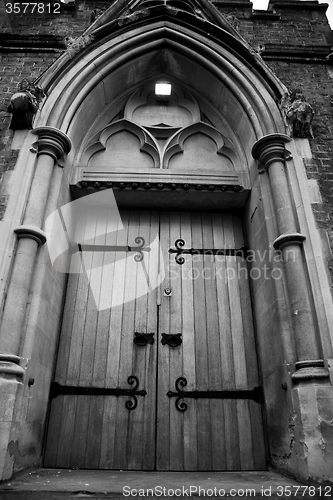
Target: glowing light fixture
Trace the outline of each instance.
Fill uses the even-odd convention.
[[[155,95],[162,96],[167,96],[171,95],[171,84],[166,82],[159,82],[155,84]]]

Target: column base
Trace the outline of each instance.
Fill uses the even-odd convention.
[[[12,354],[0,354],[0,480],[5,480],[10,478],[12,474],[14,463],[14,459],[8,451],[10,442],[13,438],[12,433],[14,422],[14,417],[15,407],[19,390],[23,388],[22,380],[25,370],[19,365],[20,357]]]
[[[323,360],[306,360],[295,363],[296,370],[291,377],[294,384],[302,382],[308,382],[313,380],[320,381],[325,381],[329,382],[329,370],[325,366]]]
[[[302,384],[295,387],[291,390],[294,416],[293,437],[294,439],[290,464],[294,470],[290,470],[293,476],[307,484],[314,481],[319,483],[327,481],[333,481],[333,435],[332,431],[333,411],[333,388],[329,382],[326,384]]]

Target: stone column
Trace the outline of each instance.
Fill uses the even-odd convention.
[[[19,365],[19,352],[27,299],[38,246],[45,243],[46,239],[45,235],[41,228],[53,167],[62,156],[70,151],[71,145],[70,141],[66,135],[56,128],[46,126],[34,129],[33,133],[37,135],[37,164],[22,225],[13,230],[18,236],[17,249],[13,264],[12,272],[5,303],[0,332],[0,378],[12,377],[18,379],[22,378],[24,371]]]
[[[58,160],[71,149],[71,143],[67,136],[58,129],[47,126],[34,129],[33,133],[37,135],[37,162],[22,225],[14,229],[18,239],[17,250],[14,258],[11,276],[5,303],[0,331],[0,475],[0,479],[7,479],[12,475],[13,460],[7,450],[11,438],[12,428],[14,424],[14,410],[19,388],[23,387],[22,380],[24,373],[24,369],[20,364],[20,350],[28,296],[36,258],[38,247],[46,242],[45,234],[41,228],[53,169]]]
[[[324,362],[319,344],[314,313],[312,309],[312,303],[302,249],[305,236],[299,233],[289,190],[288,182],[285,170],[288,153],[285,148],[285,144],[291,140],[287,135],[277,133],[268,135],[257,141],[252,150],[253,157],[267,170],[269,176],[279,235],[272,244],[276,250],[281,250],[283,257],[289,298],[292,310],[293,324],[297,353],[296,370],[292,377],[294,383],[312,379],[328,378],[328,370],[324,368]]]

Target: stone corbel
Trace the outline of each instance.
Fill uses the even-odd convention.
[[[10,127],[13,130],[27,129],[32,128],[32,121],[38,109],[39,104],[45,95],[43,90],[38,86],[26,80],[24,80],[19,84],[19,88],[18,92],[14,93],[7,108],[8,112],[13,114]]]
[[[311,105],[306,100],[300,90],[296,89],[290,93],[288,98],[282,107],[282,111],[285,118],[288,133],[291,137],[300,138],[313,138],[312,126],[311,126],[314,115],[314,111]]]

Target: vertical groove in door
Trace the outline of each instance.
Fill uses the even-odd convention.
[[[155,431],[155,435],[154,466],[154,470],[157,471],[157,427],[158,417],[157,419],[158,411],[158,396],[159,374],[159,365],[158,361],[159,357],[160,329],[160,312],[162,289],[163,283],[159,283],[159,278],[158,281],[158,287],[156,295],[156,313],[157,317],[156,322],[156,374],[155,397],[155,416],[156,416],[154,424]],[[159,242],[158,261],[157,265],[158,269],[158,277],[161,275],[162,271],[161,267],[163,263],[161,260],[160,242],[161,240],[161,230],[160,213],[157,214],[158,220],[158,238]]]

